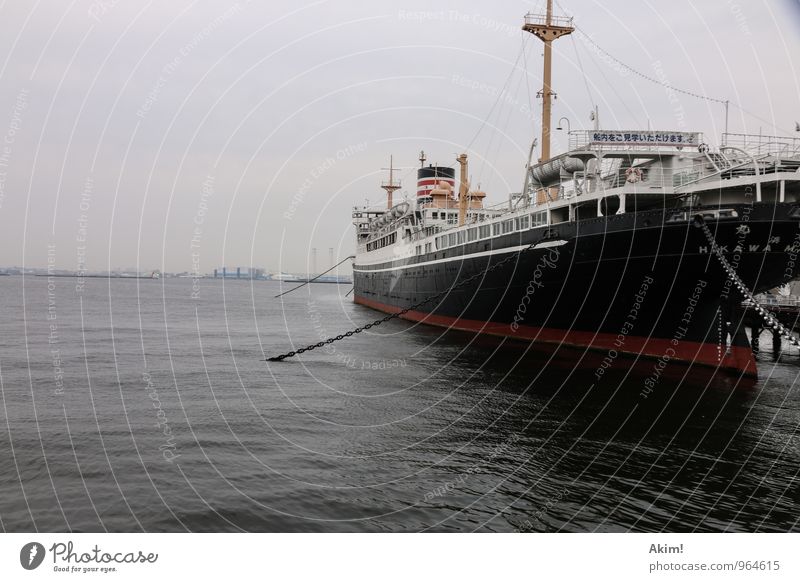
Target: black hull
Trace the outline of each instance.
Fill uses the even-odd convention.
[[[622,354],[704,364],[755,376],[755,363],[742,327],[732,314],[742,298],[715,258],[701,230],[688,221],[669,222],[675,210],[659,210],[625,214],[542,227],[469,244],[392,263],[354,266],[355,302],[386,312],[396,312],[438,293],[508,257],[508,250],[533,244],[544,247],[516,254],[516,259],[467,286],[452,291],[443,298],[403,317],[425,323],[537,342],[558,343],[606,351],[612,360]],[[757,294],[785,283],[797,274],[795,244],[800,251],[800,221],[789,214],[797,207],[792,204],[759,203],[724,206],[738,210],[738,219],[705,220],[745,284]]]

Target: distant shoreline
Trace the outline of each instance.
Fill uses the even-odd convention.
[[[49,277],[72,278],[98,278],[107,279],[111,278],[118,279],[153,279],[157,280],[160,278],[154,278],[149,276],[117,275],[95,275],[67,274],[50,274],[32,274],[36,277]]]
[[[0,276],[21,276],[70,278],[118,279],[141,280],[183,279],[192,279],[192,277],[187,277],[163,276],[155,278],[148,276],[123,275],[79,274],[56,274],[36,273],[32,274],[14,273],[15,274],[0,272]],[[224,277],[203,276],[198,278],[202,280],[237,281],[257,281],[290,284],[312,283],[348,285],[352,285],[352,281],[344,280],[337,281],[331,280],[319,280],[309,281],[305,279],[282,280],[276,279],[257,279],[229,277]]]

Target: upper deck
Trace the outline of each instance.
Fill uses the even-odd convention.
[[[555,222],[602,216],[674,201],[693,200],[694,204],[743,200],[752,195],[756,201],[797,199],[800,176],[800,139],[771,136],[755,136],[743,134],[724,134],[721,147],[715,150],[704,144],[702,133],[645,131],[596,131],[570,131],[570,151],[529,169],[526,198],[530,204],[545,207],[556,213]]]
[[[658,207],[679,208],[705,207],[742,202],[800,201],[800,139],[740,134],[724,134],[721,147],[713,150],[704,144],[702,133],[645,131],[598,131],[570,131],[570,151],[528,169],[524,191],[493,207],[469,210],[464,226],[458,226],[455,199],[451,208],[431,207],[421,199],[387,210],[354,209],[354,219],[358,229],[358,254],[370,262],[432,252],[468,242],[471,237],[490,238],[506,234],[510,229],[529,228],[595,218]]]

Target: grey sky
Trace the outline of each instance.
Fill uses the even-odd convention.
[[[328,266],[328,247],[334,247],[337,259],[353,252],[350,206],[383,199],[379,185],[390,154],[404,168],[404,187],[413,195],[413,167],[422,148],[430,161],[449,165],[470,142],[471,175],[496,203],[521,187],[523,167],[531,138],[538,133],[539,102],[529,103],[540,87],[541,45],[518,30],[525,11],[540,9],[544,2],[438,2],[432,10],[430,2],[136,2],[123,0],[10,2],[0,6],[0,166],[0,265],[46,266],[49,243],[58,268],[75,269],[84,256],[89,269],[136,266],[141,269],[190,270],[194,256],[203,272],[221,265],[262,266],[270,270],[305,271],[312,247],[317,247],[319,270]],[[800,116],[800,83],[795,65],[800,51],[798,0],[559,1],[604,50],[644,73],[678,87],[737,103],[759,118],[731,107],[730,131],[792,134]],[[555,118],[569,117],[572,129],[588,127],[592,101],[598,102],[604,128],[646,128],[702,130],[713,143],[724,122],[722,106],[668,91],[625,71],[577,34],[556,43]]]

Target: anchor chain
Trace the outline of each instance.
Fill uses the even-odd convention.
[[[457,289],[467,285],[472,282],[501,267],[525,253],[533,250],[537,243],[533,243],[516,253],[514,253],[495,264],[469,277],[447,289],[399,311],[357,328],[299,349],[266,359],[265,361],[278,362],[347,338],[404,315],[418,308],[434,301]]]
[[[737,288],[753,305],[756,311],[762,318],[768,328],[774,328],[785,338],[795,346],[800,348],[800,341],[791,334],[790,330],[783,325],[774,315],[760,304],[738,275],[732,265],[728,262],[719,246],[717,244],[713,234],[701,216],[695,217],[695,224],[700,227],[709,243],[715,255],[728,276]]]

